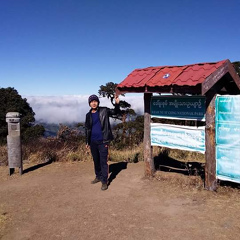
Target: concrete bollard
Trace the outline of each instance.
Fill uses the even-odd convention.
[[[14,171],[15,168],[19,168],[19,171],[22,176],[23,171],[22,158],[21,140],[20,135],[20,114],[17,112],[8,112],[6,115],[6,121],[8,124],[8,133],[7,140],[8,160],[9,172],[10,176]]]

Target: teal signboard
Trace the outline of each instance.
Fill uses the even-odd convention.
[[[217,96],[216,101],[216,113],[217,113],[216,117],[216,121],[218,122],[222,122],[235,123],[240,124],[240,95],[238,96],[232,96],[226,95],[228,96]]]
[[[200,120],[204,121],[205,119],[205,97],[199,96],[153,96],[151,100],[151,116],[153,117],[171,119],[177,119],[196,120]]]
[[[217,96],[216,99],[216,170],[217,178],[223,180],[227,180],[240,183],[240,95],[238,96],[224,95],[226,96]]]
[[[217,122],[216,127],[216,144],[219,145],[223,145],[226,147],[233,147],[240,148],[240,121],[239,124],[235,123],[223,122]]]
[[[216,148],[217,168],[217,178],[224,180],[236,182],[240,183],[240,149],[238,148],[228,148],[219,146]]]
[[[156,123],[151,123],[151,145],[154,146],[161,146],[176,149],[184,150],[202,152],[200,153],[205,153],[205,127],[197,127],[199,128],[193,127],[176,125],[172,125]]]

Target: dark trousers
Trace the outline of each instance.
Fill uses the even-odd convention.
[[[109,170],[108,163],[108,143],[105,143],[92,141],[90,145],[91,152],[93,159],[94,163],[94,167],[96,178],[98,178],[102,183],[106,184],[108,179],[108,174]]]

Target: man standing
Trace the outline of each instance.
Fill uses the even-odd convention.
[[[96,178],[90,183],[94,184],[101,181],[102,185],[101,190],[107,190],[108,186],[108,162],[107,164],[108,158],[108,149],[110,141],[113,140],[113,136],[109,120],[109,117],[117,114],[120,112],[119,103],[119,97],[115,96],[115,109],[110,109],[106,107],[99,107],[100,102],[98,97],[95,95],[91,95],[88,100],[89,106],[91,107],[90,111],[86,115],[85,127],[86,139],[86,147],[88,150],[90,146],[90,148],[94,163],[94,167]]]

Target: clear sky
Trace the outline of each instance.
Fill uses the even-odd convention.
[[[143,67],[167,65],[182,65],[203,62],[213,62],[228,59],[232,61],[240,61],[240,4],[239,0],[170,0],[166,1],[160,0],[0,0],[0,87],[14,87],[20,95],[33,96],[87,95],[98,91],[100,85],[110,82],[120,83],[133,69]]]

